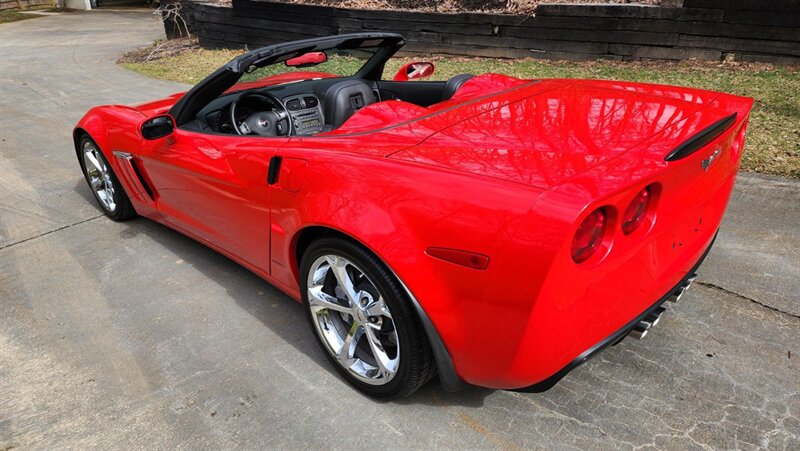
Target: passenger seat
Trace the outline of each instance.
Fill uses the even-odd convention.
[[[443,90],[442,95],[441,101],[445,101],[450,99],[461,86],[468,80],[475,76],[471,74],[460,74],[452,77],[448,79]]]

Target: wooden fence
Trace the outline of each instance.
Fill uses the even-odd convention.
[[[692,59],[719,60],[731,53],[736,60],[796,64],[800,63],[800,0],[685,0],[682,7],[661,7],[626,4],[540,4],[535,16],[474,13],[455,14],[348,9],[253,0],[233,0],[232,8],[201,2],[184,3],[183,12],[191,30],[205,47],[256,47],[283,41],[357,31],[395,31],[406,37],[408,43],[404,50],[417,53],[516,58],[523,57],[575,60],[611,59],[617,60],[661,59],[672,60]],[[168,36],[174,35],[174,28],[167,25]]]

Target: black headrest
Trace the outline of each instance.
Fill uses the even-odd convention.
[[[374,95],[371,88],[363,81],[359,80],[344,80],[329,87],[325,96],[325,105],[326,123],[334,128],[337,128],[354,114],[358,110],[375,102]]]
[[[474,77],[474,75],[468,74],[461,74],[451,77],[446,83],[442,95],[441,101],[449,100],[462,85],[468,80]]]

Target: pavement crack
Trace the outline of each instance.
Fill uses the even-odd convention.
[[[62,230],[88,222],[92,221],[105,216],[104,214],[100,214],[86,219],[65,225],[49,231],[44,232],[40,234],[11,243],[4,245],[0,246],[0,250],[6,249],[17,245],[43,237]]]
[[[800,319],[800,315],[795,314],[779,309],[733,291],[712,283],[705,282],[695,281],[695,283],[701,286],[713,289],[732,295],[760,306],[772,311],[779,313],[798,319]]]

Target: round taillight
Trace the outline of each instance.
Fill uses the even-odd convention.
[[[649,186],[640,191],[631,202],[625,211],[622,218],[622,230],[625,235],[629,235],[635,231],[642,223],[647,214],[651,196]]]
[[[596,251],[600,247],[606,227],[606,215],[602,209],[599,209],[594,211],[582,221],[577,230],[571,244],[571,252],[573,260],[577,263],[583,262],[589,259]]]

